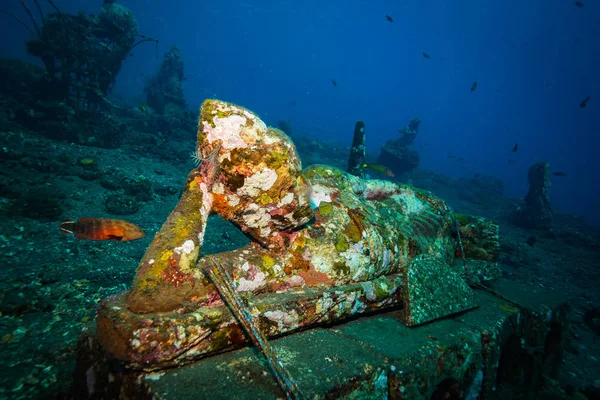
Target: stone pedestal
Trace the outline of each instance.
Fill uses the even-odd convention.
[[[543,375],[553,377],[558,373],[566,332],[566,303],[552,294],[501,279],[494,284],[495,291],[519,304],[520,308],[486,292],[475,291],[481,307],[459,315],[411,328],[401,322],[406,316],[399,310],[373,314],[340,325],[317,328],[272,340],[273,346],[307,398],[357,398],[430,399],[434,392],[460,390],[464,399],[470,394],[479,393],[484,399],[536,398],[543,384]],[[80,399],[118,398],[123,399],[262,399],[285,398],[259,353],[251,347],[220,354],[180,367],[151,372],[129,370],[118,361],[106,355],[91,325],[79,340],[77,366],[74,374],[73,397]]]

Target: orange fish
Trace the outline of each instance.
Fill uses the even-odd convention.
[[[140,239],[145,237],[145,233],[135,224],[123,220],[94,218],[80,218],[76,221],[68,220],[63,221],[60,225],[60,230],[67,234],[74,234],[76,238],[87,240],[102,240],[125,241]]]

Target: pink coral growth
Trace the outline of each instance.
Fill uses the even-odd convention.
[[[244,148],[249,146],[240,136],[243,125],[247,123],[246,118],[238,115],[233,114],[225,118],[214,117],[213,122],[215,126],[214,127],[206,121],[202,121],[203,123],[204,130],[207,134],[206,139],[210,142],[220,140],[224,149]]]

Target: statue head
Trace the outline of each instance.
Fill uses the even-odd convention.
[[[258,116],[248,110],[230,103],[214,100],[206,100],[201,107],[198,129],[198,144],[197,153],[203,157],[201,171],[205,171],[206,179],[212,195],[212,210],[226,219],[243,228],[244,232],[262,244],[271,247],[286,245],[281,237],[308,222],[313,216],[309,203],[310,185],[302,173],[301,161],[290,138],[280,130],[268,127]]]

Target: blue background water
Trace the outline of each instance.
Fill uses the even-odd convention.
[[[476,172],[502,178],[508,196],[523,197],[527,190],[527,169],[534,161],[550,160],[553,170],[566,172],[568,177],[553,179],[551,197],[555,210],[580,214],[600,224],[600,179],[596,178],[600,167],[600,114],[599,71],[600,3],[590,0],[580,9],[571,0],[351,1],[246,1],[184,1],[134,0],[119,2],[132,10],[140,23],[140,33],[160,39],[158,58],[153,44],[141,44],[127,60],[118,79],[116,91],[141,102],[145,79],[157,71],[164,53],[174,44],[179,45],[186,69],[185,94],[189,104],[197,107],[208,96],[244,105],[258,113],[273,126],[281,119],[289,119],[296,132],[349,144],[355,120],[366,121],[369,152],[376,154],[381,144],[398,135],[397,130],[417,115],[423,120],[416,144],[422,159],[422,167],[453,176],[470,176]],[[0,28],[2,55],[36,61],[25,53],[23,42],[29,33],[19,25],[2,14]],[[85,11],[97,14],[101,1],[55,0],[64,12]],[[1,6],[27,20],[17,0]],[[578,108],[585,96],[592,96],[586,109]],[[470,94],[472,81],[478,81],[478,88]],[[520,149],[516,154],[510,150],[517,141]],[[459,163],[447,155],[466,158]],[[394,23],[386,22],[385,15],[393,16]],[[422,51],[431,55],[431,59],[423,58]],[[52,9],[41,1],[46,11]]]

